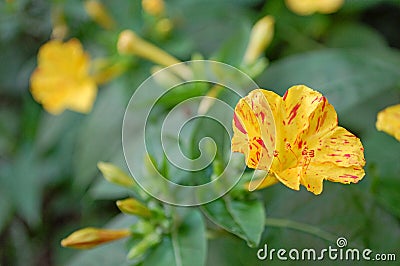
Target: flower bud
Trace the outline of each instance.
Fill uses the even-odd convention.
[[[310,15],[317,12],[319,13],[326,14],[334,13],[340,9],[344,2],[344,0],[285,0],[285,3],[288,8],[295,13],[302,16]]]
[[[151,210],[149,209],[143,204],[137,200],[133,198],[128,198],[124,200],[118,200],[116,203],[117,207],[123,212],[127,214],[135,215],[146,218],[151,218],[152,214]]]
[[[132,177],[129,176],[123,171],[114,165],[110,163],[102,162],[98,162],[97,166],[98,166],[104,177],[108,182],[116,184],[125,187],[131,187],[135,186],[135,183]]]
[[[68,27],[66,23],[64,14],[63,10],[59,7],[54,7],[51,12],[52,30],[51,36],[53,40],[54,39],[62,40],[67,36],[68,32]]]
[[[131,234],[130,230],[126,229],[113,230],[111,229],[101,229],[89,227],[74,232],[66,238],[61,241],[61,246],[66,247],[81,249],[87,249],[95,247],[101,244],[127,237]]]
[[[117,46],[119,53],[124,54],[131,54],[140,56],[161,65],[165,66],[169,66],[175,64],[180,63],[180,61],[154,45],[140,38],[137,34],[130,30],[125,30],[120,33],[118,41]]]
[[[87,13],[93,20],[105,29],[113,29],[115,26],[115,22],[112,18],[107,11],[106,7],[100,2],[96,0],[88,0],[87,2],[86,0],[84,5]]]
[[[256,61],[265,50],[271,42],[274,34],[274,18],[271,16],[265,16],[257,22],[252,28],[250,36],[248,45],[244,56],[243,61],[245,64],[249,65]]]
[[[125,30],[120,33],[117,45],[118,52],[121,54],[129,54],[139,56],[143,58],[147,59],[157,64],[164,66],[170,66],[175,64],[182,63],[180,61],[166,52],[154,45],[146,41],[141,38],[131,30]],[[182,64],[178,67],[173,67],[174,71],[182,77],[189,80],[192,75],[191,71],[186,65]]]
[[[164,1],[162,0],[142,0],[142,7],[145,12],[151,15],[155,16],[159,16],[164,12],[165,8]]]

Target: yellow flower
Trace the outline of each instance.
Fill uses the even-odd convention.
[[[111,229],[101,229],[89,227],[74,232],[66,238],[61,241],[61,246],[66,247],[81,249],[87,249],[92,248],[101,244],[107,243],[116,240],[127,237],[131,234],[130,230],[126,229],[113,230]]]
[[[260,182],[250,182],[249,186],[250,190],[266,187],[276,181],[280,181],[291,189],[298,190],[301,184],[315,194],[321,194],[323,185],[323,180],[327,180],[346,184],[359,182],[364,175],[363,167],[365,163],[362,144],[358,138],[344,128],[338,126],[337,115],[332,105],[328,103],[327,99],[318,92],[304,86],[300,85],[291,87],[282,98],[273,92],[260,89],[255,90],[240,100],[235,109],[233,123],[234,135],[232,141],[232,151],[244,153],[246,158],[246,163],[249,167],[260,170],[269,171],[268,176]]]
[[[333,13],[339,10],[343,4],[345,0],[285,0],[287,7],[295,13],[299,15],[309,15],[318,12],[318,13],[327,14]]]
[[[379,111],[377,118],[376,127],[379,131],[383,131],[393,136],[399,141],[400,141],[400,104],[399,104],[388,107],[380,112]]]
[[[67,109],[73,110],[79,112],[86,113],[90,111],[96,96],[97,88],[95,81],[89,75],[89,56],[83,51],[81,43],[76,39],[72,39],[64,43],[58,40],[52,40],[43,45],[39,50],[38,59],[38,66],[33,73],[30,80],[31,84],[30,89],[34,99],[38,102],[42,104],[45,110],[53,114],[58,114]]]

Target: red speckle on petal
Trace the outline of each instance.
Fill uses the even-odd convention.
[[[263,148],[267,148],[266,147],[263,140],[260,138],[256,138],[258,139],[255,139],[257,143],[263,147]]]
[[[300,103],[299,103],[295,105],[291,111],[289,115],[289,119],[288,124],[290,124],[295,117],[296,117],[298,109],[299,109],[300,105]]]
[[[327,101],[325,97],[323,95],[322,97],[323,103],[322,107],[322,111],[324,111],[326,105],[326,101]]]
[[[301,149],[302,145],[302,140],[300,140],[300,142],[298,144],[298,148]]]
[[[264,123],[265,117],[265,116],[264,112],[260,112],[259,114],[261,117],[262,123]]]
[[[350,158],[351,155],[349,154],[344,154],[344,157],[349,158]]]
[[[311,103],[312,104],[317,100],[319,99],[318,95]]]
[[[342,162],[342,160],[336,160],[335,162],[340,163],[338,162]]]
[[[284,100],[282,101],[285,101],[288,94],[288,90],[287,90],[284,95],[282,99]]]
[[[236,112],[234,112],[234,121],[236,128],[244,134],[247,134],[246,130],[243,127],[241,123],[237,117]]]
[[[333,156],[331,157],[338,156],[338,154],[335,154],[331,153],[333,154],[328,154],[328,156]]]
[[[358,179],[358,176],[347,174],[345,174],[343,175],[338,176],[342,178],[347,178]]]

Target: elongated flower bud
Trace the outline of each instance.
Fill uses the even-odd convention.
[[[96,0],[87,0],[89,1],[85,1],[85,9],[88,15],[97,23],[101,26],[106,29],[112,29],[114,28],[116,23],[115,22],[109,14],[105,6],[100,2]]]
[[[182,62],[158,47],[140,38],[137,34],[130,30],[125,30],[120,33],[117,45],[117,48],[120,54],[129,54],[136,55],[149,60],[157,64],[164,66],[169,66],[180,63]],[[190,69],[186,66],[182,64],[178,69],[177,74],[186,79],[190,79],[192,75]]]
[[[162,50],[156,46],[140,38],[137,34],[130,30],[125,30],[120,33],[117,46],[119,53],[124,54],[131,54],[140,56],[161,65],[166,66],[172,65],[180,62],[179,60]]]
[[[135,185],[135,184],[134,180],[123,171],[114,165],[110,163],[102,162],[98,162],[97,167],[98,165],[98,167],[102,173],[105,179],[111,183],[112,183],[125,187],[131,187]]]
[[[143,204],[137,200],[133,198],[128,198],[124,200],[118,200],[116,203],[118,208],[123,212],[127,214],[136,215],[141,217],[148,218],[152,216],[152,214],[150,210]]]
[[[103,229],[88,227],[74,232],[66,238],[61,241],[61,245],[64,247],[67,247],[79,249],[87,249],[95,247],[99,245],[123,238],[127,237],[132,234],[129,229],[121,229],[117,230],[107,229]]]
[[[253,27],[250,36],[249,43],[246,50],[243,60],[244,63],[248,65],[253,63],[265,50],[271,42],[274,34],[274,18],[271,16],[265,16],[257,22]]]

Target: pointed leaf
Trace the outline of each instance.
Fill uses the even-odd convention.
[[[202,209],[209,219],[226,230],[238,236],[247,241],[247,243],[250,247],[254,247],[258,245],[264,228],[265,213],[262,203],[258,200],[234,200],[228,195],[201,207]]]

